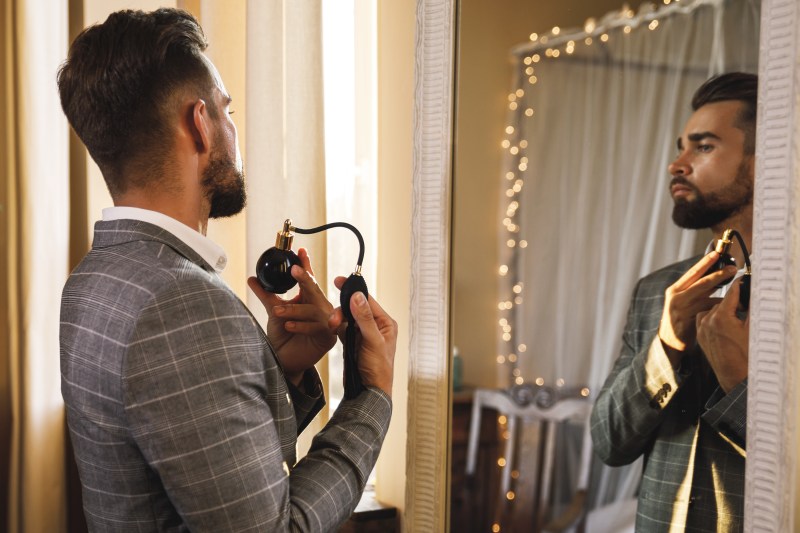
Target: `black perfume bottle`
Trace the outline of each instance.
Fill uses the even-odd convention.
[[[729,252],[732,241],[735,237],[742,250],[745,265],[743,274],[739,279],[740,286],[739,301],[739,307],[742,312],[749,311],[751,280],[751,263],[747,247],[740,233],[733,229],[726,229],[718,240],[715,246],[715,250],[720,254],[720,258],[706,271],[705,276],[718,271],[730,265],[737,266],[735,261]],[[733,278],[720,283],[717,287],[719,288],[723,287],[731,282]]]
[[[364,388],[357,365],[356,342],[357,325],[350,309],[350,299],[357,292],[362,292],[368,299],[368,289],[361,273],[364,251],[364,243],[362,235],[354,226],[343,222],[334,222],[313,228],[305,229],[293,226],[291,219],[284,220],[283,228],[277,235],[275,246],[265,251],[259,258],[256,265],[256,277],[264,289],[271,293],[282,294],[295,286],[297,282],[291,275],[291,266],[300,264],[299,258],[291,249],[294,236],[292,232],[300,234],[312,234],[336,227],[345,227],[355,234],[359,243],[359,255],[355,271],[348,277],[340,290],[340,305],[347,322],[344,343],[344,399],[355,398]]]
[[[721,255],[716,262],[707,270],[704,276],[706,276],[723,269],[728,266],[736,266],[735,260],[729,252],[730,247],[732,243],[731,237],[734,232],[732,229],[725,229],[720,239],[717,240],[715,247],[715,251]],[[731,282],[733,278],[730,278],[720,283],[717,287],[720,288],[725,286]]]
[[[262,287],[269,292],[283,294],[295,286],[297,282],[291,275],[291,269],[293,265],[300,265],[299,257],[291,250],[293,236],[290,230],[291,226],[291,220],[286,220],[282,230],[277,235],[275,247],[267,249],[259,258],[256,265],[256,276]]]

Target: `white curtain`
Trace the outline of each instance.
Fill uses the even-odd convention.
[[[42,531],[66,531],[64,407],[60,392],[58,335],[60,294],[68,272],[69,218],[68,125],[60,109],[55,80],[56,69],[66,55],[67,39],[67,2],[35,2],[20,0],[3,0],[0,15],[3,57],[0,61],[2,109],[0,113],[0,244],[3,249],[0,265],[0,299],[2,324],[0,338],[0,443],[2,465],[0,515],[0,529],[16,533]]]
[[[598,21],[588,21],[585,30],[563,30],[542,36],[515,49],[516,75],[509,99],[506,166],[501,179],[502,215],[500,261],[509,271],[500,277],[501,297],[506,303],[500,314],[499,353],[506,356],[509,381],[501,385],[541,378],[546,385],[587,386],[596,394],[616,359],[633,286],[641,276],[704,248],[708,237],[676,228],[672,222],[667,166],[677,151],[675,142],[691,112],[690,101],[694,90],[711,75],[732,70],[757,71],[759,17],[759,0],[684,0],[659,7],[645,3],[638,14],[628,10],[612,13]]]
[[[247,4],[247,20],[246,139],[248,195],[247,222],[247,265],[254,265],[263,251],[275,245],[275,237],[286,219],[291,219],[296,226],[309,228],[326,223],[325,162],[321,55],[322,51],[321,0],[249,0]],[[326,280],[326,239],[324,234],[297,236],[294,249],[301,246],[314,251],[311,258],[317,279]],[[266,313],[254,295],[248,294],[248,305],[262,324],[266,324]],[[327,416],[324,412],[303,435],[314,436]],[[310,437],[304,437],[299,446],[302,453],[310,443]],[[319,366],[324,382],[328,382],[324,363]]]

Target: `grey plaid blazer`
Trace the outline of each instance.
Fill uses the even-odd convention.
[[[96,223],[93,248],[68,279],[62,295],[60,339],[62,386],[70,432],[82,484],[85,514],[91,531],[330,531],[345,520],[355,507],[378,454],[390,420],[391,402],[382,390],[369,389],[351,401],[343,402],[323,430],[315,437],[309,454],[295,465],[296,436],[324,405],[318,375],[307,371],[305,389],[315,391],[310,397],[287,383],[267,338],[245,306],[194,251],[170,233],[145,222],[120,220]]]
[[[595,452],[607,464],[616,466],[630,463],[643,454],[645,459],[637,510],[636,530],[640,532],[716,532],[741,531],[743,527],[743,505],[745,474],[746,381],[724,395],[699,348],[684,359],[678,371],[673,370],[657,337],[657,332],[663,308],[665,290],[701,258],[696,257],[666,267],[640,280],[635,289],[624,333],[621,353],[597,398],[591,417],[591,429]]]

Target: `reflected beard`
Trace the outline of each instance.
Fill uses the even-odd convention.
[[[749,165],[743,161],[740,165],[733,183],[725,191],[702,194],[696,186],[680,176],[673,178],[670,183],[670,187],[677,183],[688,187],[694,191],[696,197],[691,200],[680,198],[675,200],[672,216],[674,223],[681,228],[690,229],[701,229],[710,228],[720,224],[751,204],[753,200],[753,183],[749,175]]]
[[[233,216],[241,212],[246,204],[246,190],[243,172],[237,169],[236,165],[231,158],[217,154],[213,154],[207,167],[203,173],[202,184],[206,191],[206,195],[210,204],[209,218],[213,219]]]

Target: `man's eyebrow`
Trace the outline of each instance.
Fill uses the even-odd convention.
[[[690,141],[695,142],[699,142],[709,138],[717,140],[722,140],[719,136],[709,131],[694,133],[689,134],[687,137]]]
[[[710,139],[721,140],[719,136],[709,131],[693,133],[687,135],[688,140],[696,143],[706,139]],[[678,137],[676,141],[676,146],[679,151],[683,149],[682,137]]]

